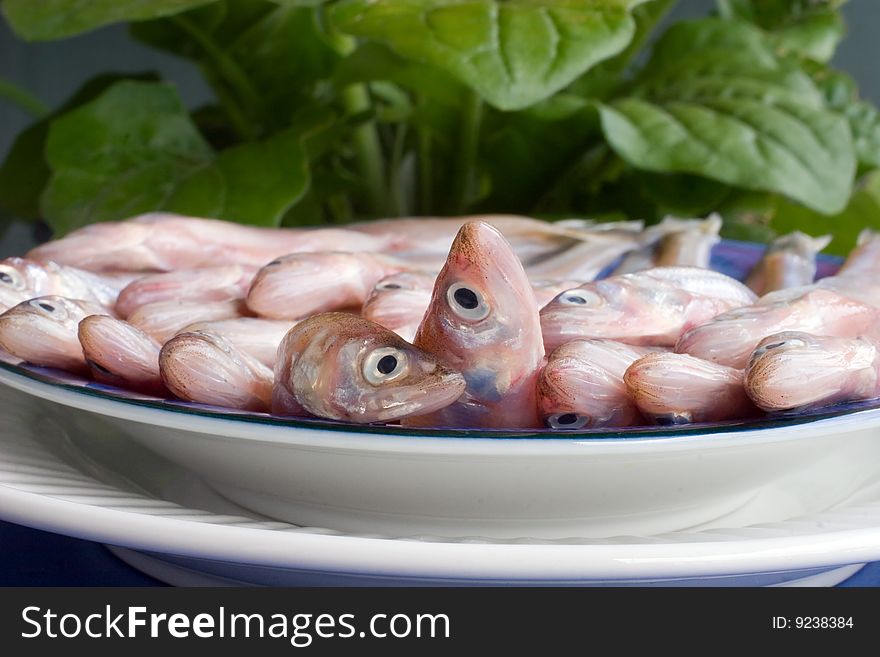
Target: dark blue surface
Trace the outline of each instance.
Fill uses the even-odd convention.
[[[0,521],[0,586],[164,586],[164,584],[139,572],[118,559],[100,544],[24,527]],[[880,587],[880,562],[869,565],[839,586],[845,587]]]

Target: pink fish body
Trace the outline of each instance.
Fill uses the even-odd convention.
[[[27,255],[40,262],[53,261],[93,271],[127,270],[153,272],[172,271],[178,269],[220,266],[232,263],[252,267],[260,267],[275,258],[289,253],[331,250],[368,251],[396,250],[400,237],[393,235],[368,235],[358,231],[333,228],[305,229],[277,229],[246,226],[230,222],[162,213],[150,213],[122,222],[95,223],[77,230],[60,239],[38,246]]]
[[[732,308],[736,308],[754,300],[754,295],[740,283],[724,275],[697,268],[669,267],[616,276],[586,284],[563,292],[543,308],[540,313],[545,345],[548,351],[576,339],[609,339],[636,345],[673,346],[682,333]]]
[[[204,302],[225,301],[244,298],[256,273],[256,269],[237,265],[228,265],[195,269],[183,269],[165,273],[146,275],[132,282],[121,291],[116,302],[116,310],[121,317],[128,317],[140,307],[151,303],[166,302]]]
[[[251,311],[262,317],[273,319],[296,319],[322,312],[361,307],[377,283],[385,277],[408,269],[408,265],[377,254],[341,252],[323,252],[319,253],[295,253],[277,259],[260,269],[253,281],[247,296],[247,305]]]
[[[878,323],[880,316],[878,309],[822,287],[811,286],[774,292],[766,295],[753,305],[742,307],[722,314],[682,335],[676,346],[676,351],[738,369],[744,369],[751,354],[762,339],[769,335],[789,330],[804,331],[821,335],[852,337],[870,332]]]
[[[126,320],[163,344],[185,327],[198,322],[225,320],[243,316],[247,312],[242,300],[228,300],[202,303],[182,301],[165,301],[146,304],[137,308]]]

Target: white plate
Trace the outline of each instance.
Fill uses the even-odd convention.
[[[619,584],[833,584],[852,575],[864,563],[880,559],[880,489],[864,489],[837,509],[776,523],[739,528],[591,540],[587,539],[501,541],[484,538],[398,538],[357,535],[266,520],[244,511],[216,494],[196,476],[115,435],[82,433],[74,416],[66,420],[48,416],[31,397],[0,388],[0,516],[8,521],[119,546],[116,553],[145,571],[174,583],[325,584]]]
[[[454,537],[471,534],[506,539],[524,536],[554,539],[573,537],[601,538],[625,534],[646,535],[689,529],[735,526],[777,521],[826,509],[880,479],[880,409],[835,412],[832,417],[765,420],[750,424],[596,433],[559,434],[515,432],[504,434],[407,430],[396,427],[362,427],[315,420],[288,421],[252,414],[232,414],[187,404],[131,396],[122,399],[106,387],[39,369],[0,365],[0,382],[28,394],[20,403],[34,406],[38,415],[61,422],[75,438],[103,432],[132,439],[202,477],[216,491],[255,513],[294,524],[320,526],[351,533],[375,532],[398,536],[432,534]]]

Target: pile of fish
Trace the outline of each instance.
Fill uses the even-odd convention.
[[[0,263],[0,349],[24,362],[69,371],[144,394],[282,416],[316,417],[360,423],[395,423],[415,427],[575,429],[718,421],[880,397],[880,236],[867,232],[837,275],[815,281],[816,255],[829,241],[793,232],[774,241],[744,283],[708,268],[711,249],[719,240],[720,218],[667,220],[646,228],[639,222],[596,223],[574,219],[550,223],[518,216],[398,219],[317,229],[266,229],[156,212],[121,222],[94,224]]]

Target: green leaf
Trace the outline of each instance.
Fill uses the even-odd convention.
[[[3,11],[14,30],[22,37],[29,40],[49,40],[70,36],[115,22],[144,20],[171,15],[199,6],[211,3],[217,0],[6,0],[2,4]]]
[[[880,167],[880,113],[875,105],[862,101],[857,101],[844,108],[843,113],[849,122],[859,163],[869,167]]]
[[[246,144],[216,155],[197,131],[171,85],[121,81],[93,101],[52,122],[45,151],[53,174],[41,200],[44,216],[56,232],[63,233],[91,222],[120,219],[147,211],[166,210],[205,215],[247,223],[274,225],[303,193],[308,183],[306,160],[299,136],[285,131],[266,141]]]
[[[148,73],[128,75],[124,77],[116,74],[101,75],[87,82],[68,100],[48,117],[34,123],[21,132],[13,143],[0,170],[0,206],[17,218],[33,220],[41,217],[40,206],[40,196],[49,180],[51,172],[44,156],[45,143],[51,120],[93,99],[112,85],[123,79],[156,80],[156,75]]]
[[[834,234],[834,239],[826,251],[833,254],[846,255],[855,247],[858,235],[865,227],[880,231],[880,170],[874,170],[862,178],[845,209],[833,216],[824,216],[800,205],[778,198],[771,224],[774,229],[781,233],[800,230],[813,235]]]
[[[141,42],[198,61],[221,102],[234,102],[246,116],[255,134],[268,134],[287,125],[292,115],[321,94],[339,59],[339,55],[325,40],[316,22],[314,10],[291,3],[280,6],[261,0],[225,0],[174,17],[135,24],[130,31]]]
[[[300,133],[286,130],[263,141],[244,144],[222,152],[211,165],[199,170],[176,187],[165,207],[184,214],[216,217],[240,223],[278,226],[287,210],[301,198],[309,185],[309,171]]]
[[[658,43],[651,61],[638,79],[632,96],[601,106],[600,113],[604,134],[615,151],[633,166],[650,171],[692,173],[746,189],[779,192],[823,213],[839,212],[847,203],[855,170],[854,148],[846,120],[825,108],[823,98],[808,76],[777,56],[760,30],[746,24],[709,19],[673,26]]]
[[[823,64],[808,62],[806,68],[822,93],[829,108],[836,111],[846,118],[849,124],[859,164],[867,168],[880,167],[880,112],[873,104],[859,99],[857,84],[850,76]]]
[[[595,108],[582,98],[566,94],[559,94],[520,113],[494,112],[487,116],[483,140],[480,149],[481,159],[492,183],[490,194],[482,205],[487,211],[504,212],[523,211],[532,207],[549,187],[553,187],[557,180],[579,160],[591,142],[601,137]]]
[[[722,17],[749,21],[771,33],[773,41],[781,48],[821,62],[830,60],[838,44],[845,34],[845,25],[837,8],[847,0],[718,0],[719,13]]]
[[[629,10],[645,0],[398,0],[394,2],[375,2],[371,0],[344,0],[330,8],[329,15],[333,26],[341,32],[387,44],[403,57],[444,69],[472,88],[488,103],[505,110],[521,109],[542,100],[567,85],[595,64],[616,54],[625,48],[633,36],[635,24]]]

